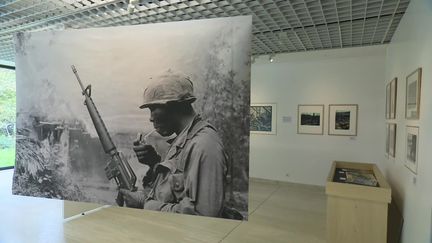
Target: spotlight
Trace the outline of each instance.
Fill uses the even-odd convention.
[[[58,24],[54,25],[54,29],[57,30],[65,30],[65,25],[61,23],[62,24]]]
[[[138,4],[138,0],[130,0],[128,5],[127,9],[129,13],[133,13],[136,9],[136,5]]]
[[[275,55],[273,54],[269,56],[269,59],[270,63],[273,63]]]

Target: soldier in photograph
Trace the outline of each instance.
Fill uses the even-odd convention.
[[[144,184],[152,187],[148,194],[141,191],[133,192],[124,189],[120,190],[128,207],[141,208],[160,211],[207,216],[222,217],[224,207],[225,181],[227,170],[227,158],[222,141],[215,128],[210,124],[202,119],[195,111],[192,104],[195,100],[192,81],[187,77],[170,72],[167,73],[152,81],[146,88],[143,95],[144,101],[140,108],[143,109],[148,108],[151,113],[150,119],[156,131],[164,137],[169,137],[175,134],[175,138],[168,140],[170,146],[164,157],[158,154],[153,146],[144,142],[135,142],[133,148],[140,163],[149,166],[149,170],[144,179]]]

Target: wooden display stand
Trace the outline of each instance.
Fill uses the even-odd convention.
[[[388,205],[391,201],[391,188],[378,168],[375,164],[344,162],[334,161],[326,183],[327,205],[327,242],[336,243],[387,243],[387,221]],[[367,170],[372,171],[378,182],[378,187],[367,186],[336,182],[332,182],[337,168]]]

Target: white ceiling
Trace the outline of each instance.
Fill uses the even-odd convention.
[[[14,61],[13,34],[22,31],[34,31],[50,29],[79,28],[127,25],[209,18],[245,15],[253,15],[253,37],[252,55],[258,55],[336,48],[373,45],[389,43],[409,3],[409,0],[247,0],[243,1],[237,0],[167,0],[161,1],[137,0],[136,9],[133,13],[128,12],[129,0],[0,0],[0,60]]]

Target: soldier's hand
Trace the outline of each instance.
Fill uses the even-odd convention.
[[[122,195],[125,203],[126,207],[135,208],[141,208],[141,210],[144,206],[145,196],[143,192],[141,191],[137,191],[133,192],[126,189],[120,189],[119,193]]]
[[[151,167],[153,167],[153,166],[161,161],[161,158],[157,153],[155,149],[152,145],[144,144],[140,144],[138,145],[134,144],[133,149],[135,152],[139,162],[143,164],[145,164]]]

